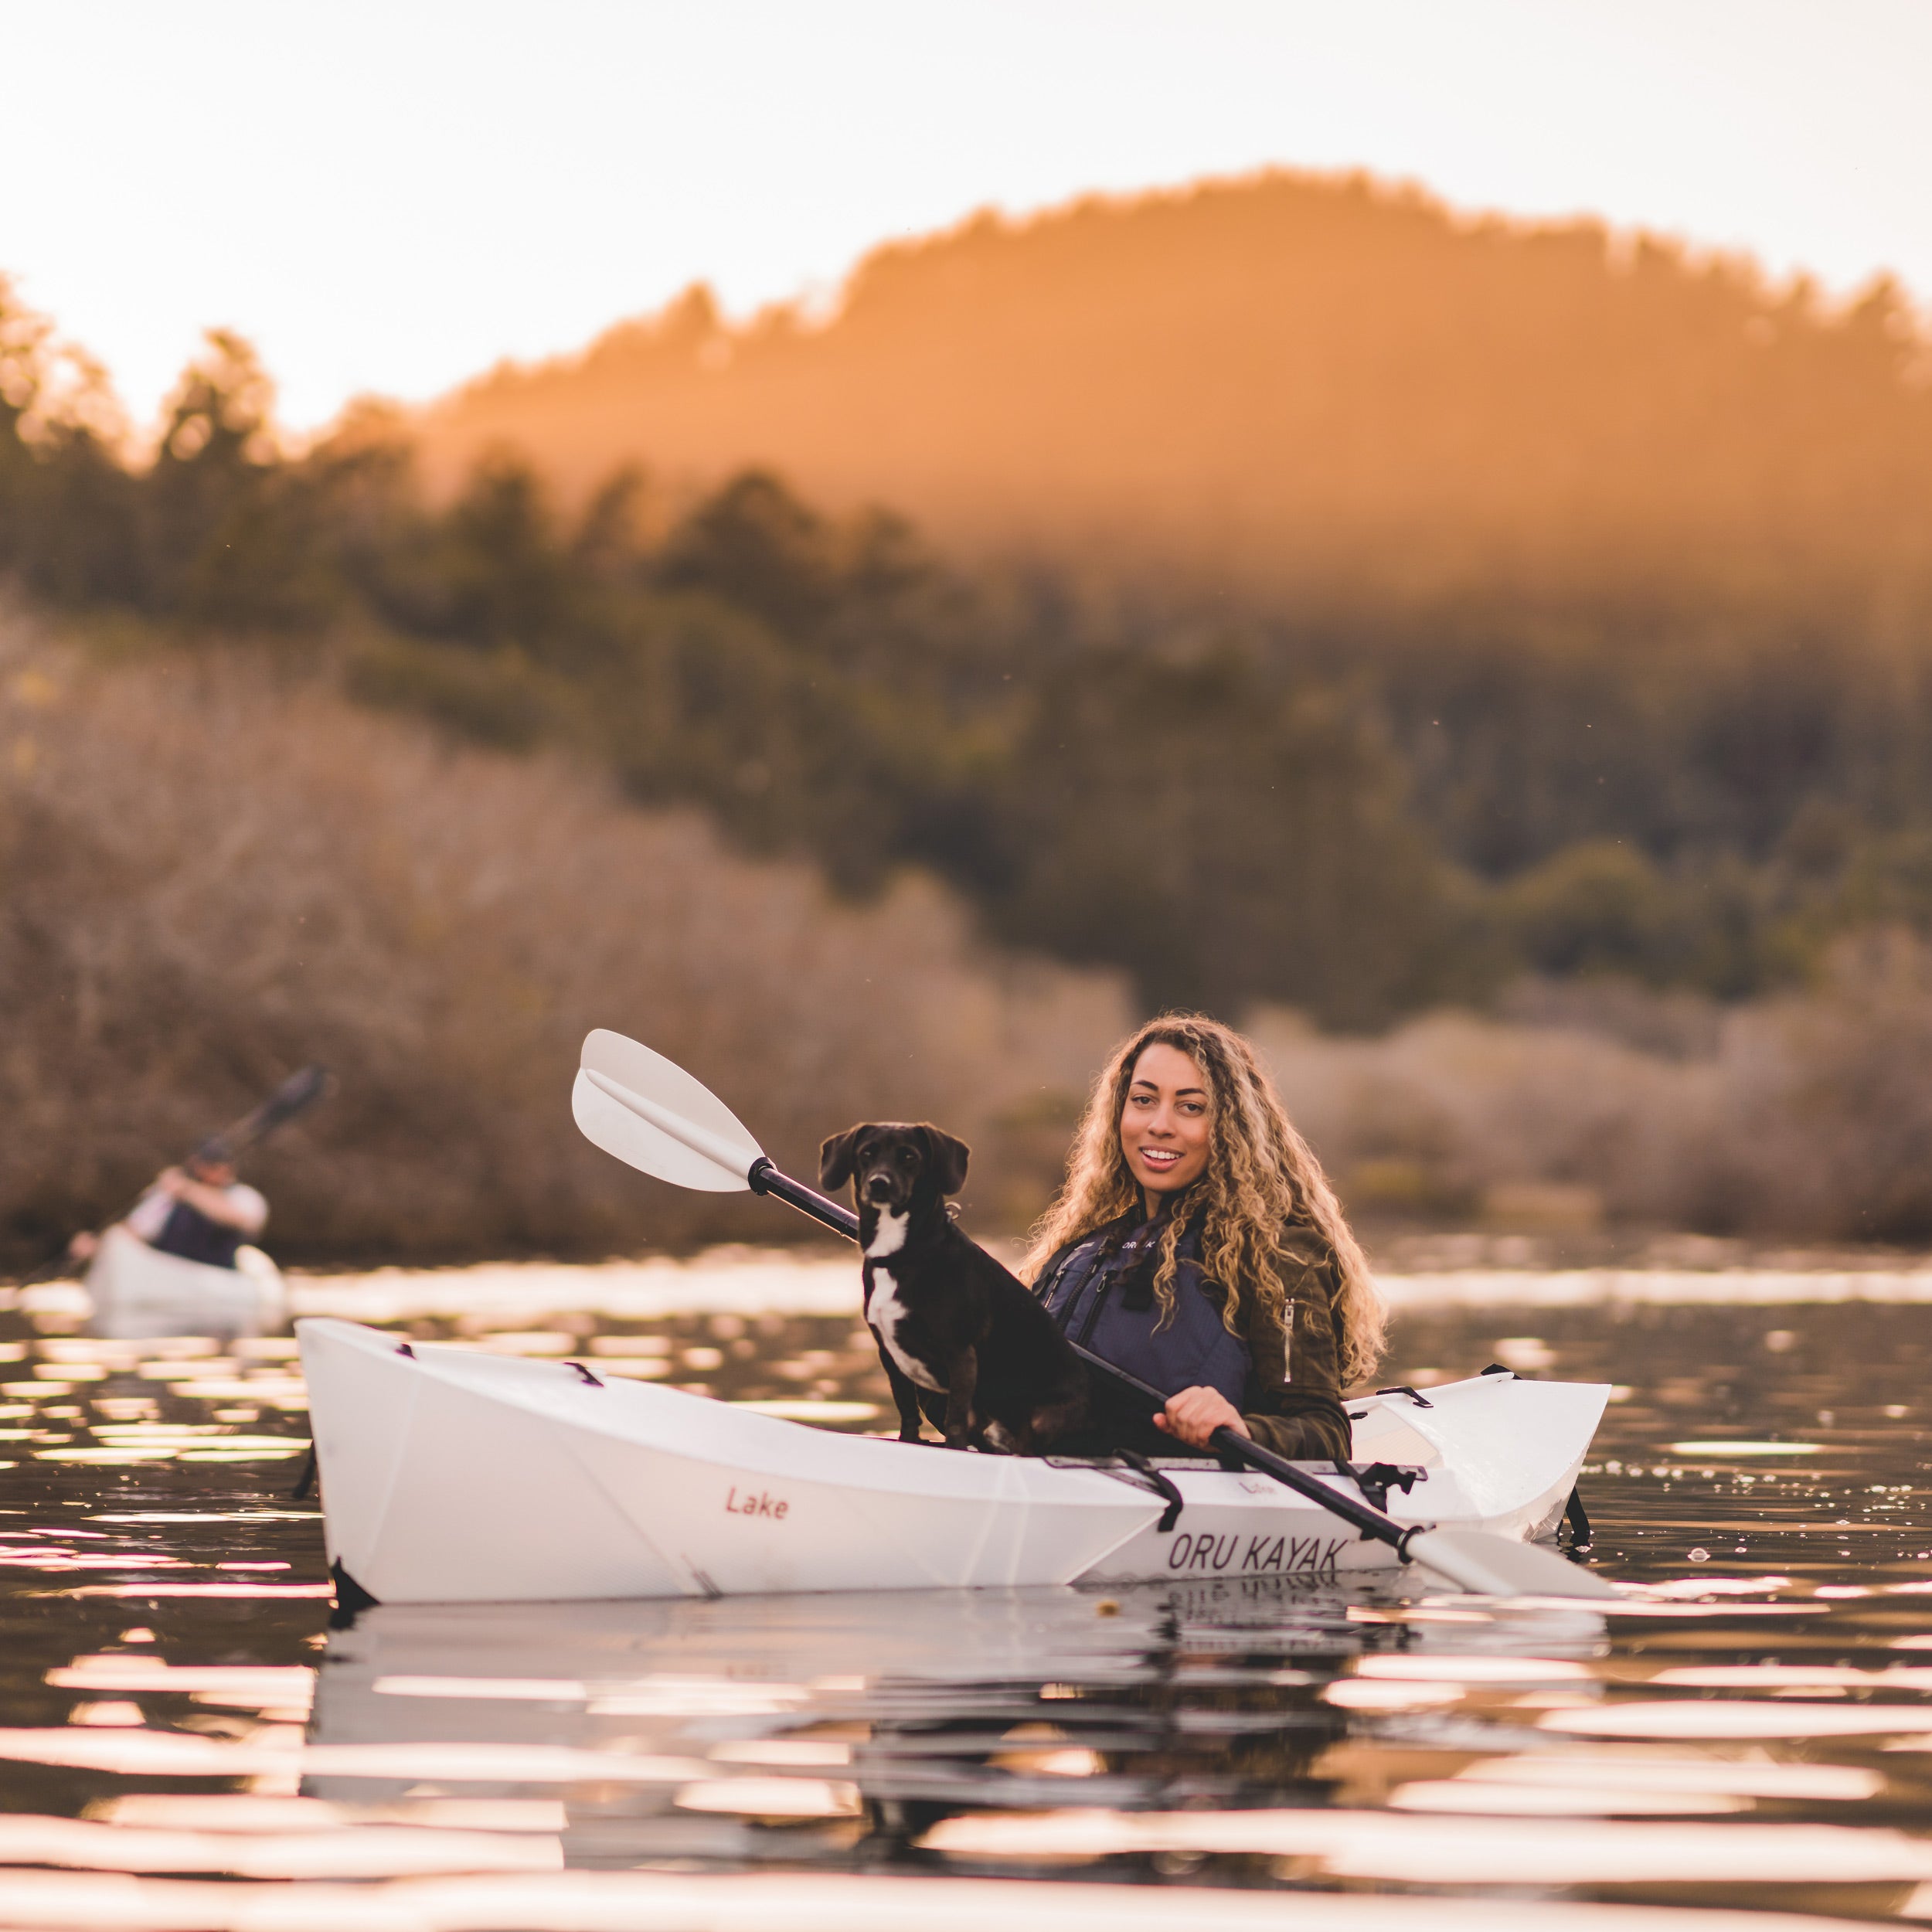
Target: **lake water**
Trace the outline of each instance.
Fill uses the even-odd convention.
[[[1058,1590],[372,1611],[334,1629],[318,1515],[287,1495],[307,1434],[291,1342],[110,1345],[84,1338],[72,1290],[0,1298],[0,1927],[305,1928],[1048,1926],[1645,1928],[1932,1919],[1932,1527],[1927,1511],[1932,1272],[1447,1270],[1393,1281],[1400,1311],[1386,1379],[1425,1384],[1502,1360],[1522,1372],[1617,1385],[1583,1484],[1601,1567],[1647,1590],[1611,1608],[1509,1607],[1393,1589],[1312,1590],[1267,1580]],[[302,1306],[514,1351],[585,1354],[727,1400],[777,1403],[828,1427],[886,1427],[889,1400],[854,1309],[850,1264],[737,1253],[680,1267],[495,1269],[304,1281]]]

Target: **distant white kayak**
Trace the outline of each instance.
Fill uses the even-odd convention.
[[[158,1250],[118,1224],[105,1230],[84,1281],[92,1305],[91,1332],[104,1338],[137,1339],[188,1334],[229,1337],[257,1335],[280,1328],[287,1319],[287,1296],[283,1277],[270,1257],[259,1249],[243,1246],[233,1269],[209,1266]]]
[[[1288,1576],[1318,1580],[1395,1566],[1395,1554],[1265,1477],[1200,1464],[1163,1470],[1181,1498],[1179,1513],[1134,1474],[1039,1459],[981,1455],[831,1432],[578,1365],[420,1343],[336,1319],[298,1322],[320,1474],[328,1557],[339,1579],[381,1603],[533,1601]],[[1355,1460],[1414,1468],[1412,1489],[1390,1488],[1386,1507],[1395,1519],[1532,1538],[1554,1530],[1607,1403],[1609,1386],[1526,1381],[1504,1373],[1355,1403]]]

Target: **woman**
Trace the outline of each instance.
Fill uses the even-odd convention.
[[[1298,1133],[1247,1039],[1202,1015],[1177,1015],[1151,1021],[1123,1043],[1097,1080],[1060,1196],[1039,1224],[1022,1273],[1071,1339],[1170,1394],[1152,1437],[1123,1446],[1206,1448],[1214,1429],[1224,1425],[1285,1457],[1346,1458],[1351,1440],[1341,1391],[1371,1375],[1384,1341],[1386,1311],[1318,1161]]]

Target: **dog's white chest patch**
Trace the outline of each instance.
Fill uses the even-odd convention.
[[[896,1253],[904,1246],[909,1226],[910,1213],[896,1215],[882,1210],[872,1240],[864,1251],[869,1258],[877,1260]]]
[[[866,1311],[866,1321],[897,1366],[915,1385],[942,1393],[944,1388],[926,1364],[906,1352],[898,1342],[898,1331],[906,1312],[899,1298],[897,1283],[890,1270],[875,1264],[871,1271],[872,1287]],[[899,1230],[903,1240],[903,1223]]]

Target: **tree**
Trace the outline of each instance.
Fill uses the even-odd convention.
[[[302,471],[282,461],[272,426],[274,388],[252,346],[231,331],[213,330],[180,379],[168,409],[159,449],[144,490],[147,601],[160,611],[225,625],[289,625],[315,616],[330,600],[330,587]]]
[[[1440,939],[1451,915],[1447,881],[1428,841],[1403,812],[1400,772],[1362,718],[1337,691],[1272,684],[1243,651],[1224,645],[1192,662],[1168,663],[1148,653],[1120,650],[1090,654],[1049,677],[1007,779],[1004,826],[1012,883],[997,903],[999,927],[1009,939],[1083,961],[1118,963],[1131,971],[1148,1006],[1199,1005],[1231,1017],[1257,999],[1293,1002],[1339,1025],[1372,1026],[1441,986]]]
[[[757,615],[783,634],[808,631],[822,621],[832,608],[838,588],[834,533],[825,522],[793,495],[778,477],[767,471],[752,469],[735,478],[692,512],[670,538],[658,566],[658,581],[667,589],[706,590]]]

